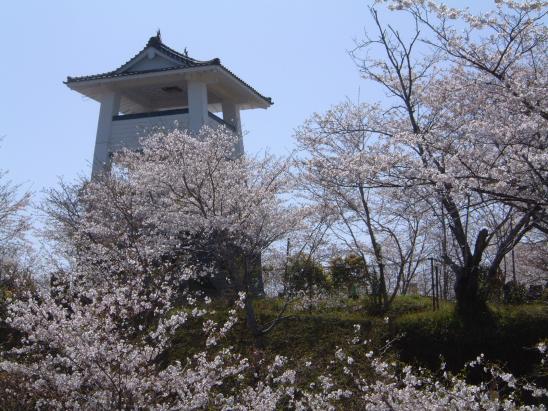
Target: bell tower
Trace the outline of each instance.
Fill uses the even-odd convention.
[[[92,168],[92,177],[108,169],[112,153],[122,148],[139,149],[140,140],[156,128],[170,129],[185,128],[196,134],[204,125],[211,127],[225,126],[239,136],[238,150],[243,154],[243,145],[240,110],[259,108],[266,109],[273,104],[270,98],[264,96],[224,66],[218,58],[202,61],[191,58],[186,50],[182,53],[176,51],[163,44],[159,30],[135,56],[115,70],[100,74],[76,77],[67,77],[65,84],[70,88],[100,103],[100,108]]]

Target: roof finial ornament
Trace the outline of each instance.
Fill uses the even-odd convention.
[[[184,49],[184,53],[185,57],[188,57],[188,51],[186,47]]]
[[[149,40],[147,44],[147,46],[158,46],[162,44],[161,37],[161,33],[160,29],[157,29],[156,35],[149,38]]]

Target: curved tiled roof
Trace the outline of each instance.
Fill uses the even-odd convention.
[[[113,71],[92,75],[74,77],[68,76],[65,84],[94,80],[123,77],[141,74],[177,70],[188,68],[214,66],[219,67],[225,71],[231,76],[253,92],[255,94],[270,104],[273,104],[272,99],[261,94],[247,83],[237,76],[231,71],[222,65],[219,58],[203,61],[197,60],[190,57],[186,54],[182,54],[163,44],[159,33],[155,36],[150,38],[145,47],[124,64]],[[178,66],[157,69],[134,71],[125,71],[148,47],[152,47],[180,63]]]

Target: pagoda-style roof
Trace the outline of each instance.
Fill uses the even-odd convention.
[[[183,92],[187,79],[203,79],[208,84],[209,102],[214,105],[224,100],[229,99],[240,105],[241,109],[258,108],[266,108],[273,104],[271,98],[263,95],[224,66],[218,58],[202,61],[189,57],[187,52],[181,53],[165,45],[162,41],[159,31],[156,36],[150,38],[144,48],[128,61],[113,71],[98,74],[74,77],[68,76],[65,83],[70,88],[98,101],[105,92],[115,90],[120,91],[122,95],[121,111],[126,113],[139,112],[144,107],[156,106],[167,109],[179,106],[182,99],[175,100],[177,91]]]

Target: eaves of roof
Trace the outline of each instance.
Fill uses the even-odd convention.
[[[196,60],[178,52],[163,44],[159,36],[155,36],[150,38],[147,44],[142,50],[121,66],[112,71],[99,74],[74,77],[68,76],[64,83],[67,84],[96,80],[125,77],[149,73],[161,72],[199,67],[216,66],[221,68],[232,77],[250,90],[259,97],[264,100],[269,104],[273,104],[272,99],[263,95],[223,65],[218,57],[211,60],[204,61]],[[165,54],[182,64],[179,66],[150,70],[134,71],[125,71],[126,67],[129,67],[148,47],[152,47]]]

